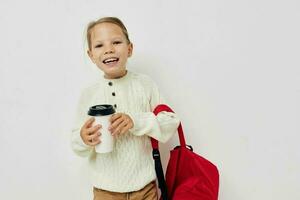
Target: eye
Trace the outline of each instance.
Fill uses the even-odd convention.
[[[103,45],[102,44],[98,44],[93,48],[101,48]]]
[[[118,45],[116,44],[121,44],[123,42],[119,41],[114,41],[113,44]]]

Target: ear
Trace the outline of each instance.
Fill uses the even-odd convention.
[[[133,49],[133,45],[131,42],[128,46],[128,57],[131,57],[132,55]]]
[[[93,58],[93,54],[92,54],[91,50],[87,50],[87,53],[92,62],[95,63]]]

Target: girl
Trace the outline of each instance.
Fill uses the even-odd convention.
[[[94,187],[94,200],[118,199],[145,200],[153,200],[157,199],[156,180],[150,137],[154,138],[161,142],[166,142],[176,131],[179,124],[179,118],[173,113],[163,112],[156,116],[152,112],[157,105],[165,103],[155,83],[147,76],[127,70],[126,66],[127,60],[132,54],[133,50],[133,45],[129,38],[127,30],[123,23],[118,18],[112,17],[106,17],[90,23],[87,28],[88,54],[91,60],[104,74],[97,83],[83,90],[79,102],[75,125],[72,131],[72,148],[76,154],[84,157],[88,157],[88,163],[91,174],[91,180]],[[87,114],[89,107],[99,104],[110,104],[115,107],[116,112],[111,118],[111,125],[109,129],[111,133],[115,138],[115,145],[114,149],[111,153],[99,154],[95,152],[95,145],[101,143],[99,137],[101,134],[101,125],[97,125],[93,126],[94,118],[89,118]]]

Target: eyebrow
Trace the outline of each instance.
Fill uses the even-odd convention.
[[[112,38],[112,40],[123,40],[122,37],[118,37],[120,36]],[[97,43],[102,43],[104,41],[99,40],[97,40],[93,42]]]

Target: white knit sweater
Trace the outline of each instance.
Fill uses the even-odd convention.
[[[103,77],[95,84],[83,90],[79,103],[74,127],[72,131],[72,148],[77,155],[87,157],[90,171],[92,184],[97,188],[115,192],[130,192],[139,190],[156,178],[151,144],[149,136],[154,138],[161,142],[166,142],[176,131],[179,124],[179,120],[175,113],[163,112],[156,116],[152,112],[155,107],[159,104],[165,103],[158,90],[157,86],[148,76],[128,71],[126,75],[118,79],[106,79]],[[128,114],[134,122],[134,126],[129,132],[117,137],[113,152],[104,154],[97,154],[93,148],[84,144],[80,136],[80,130],[85,121],[90,117],[87,114],[89,107],[98,104],[110,104],[116,106],[116,112],[120,112]]]

